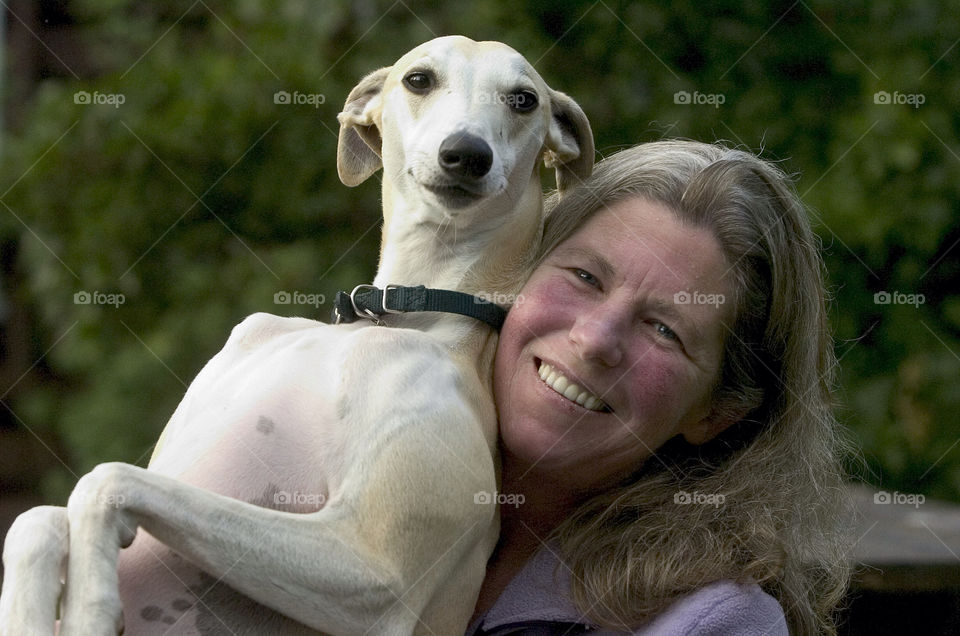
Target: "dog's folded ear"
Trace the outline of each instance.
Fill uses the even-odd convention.
[[[594,162],[594,143],[592,131],[586,115],[577,103],[564,93],[550,89],[550,99],[552,111],[551,122],[545,144],[544,161],[545,165],[555,169],[558,190],[561,195],[568,189],[576,186],[591,175]]]
[[[390,66],[368,74],[352,89],[338,118],[340,125],[338,141],[337,160],[338,175],[343,183],[348,186],[357,186],[382,167],[381,150],[382,140],[378,126],[382,107],[381,97],[384,84],[390,71]]]

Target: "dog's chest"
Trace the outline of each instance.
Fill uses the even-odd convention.
[[[162,444],[149,468],[224,495],[270,507],[287,502],[292,512],[320,508],[326,493],[328,471],[318,467],[334,467],[339,450],[336,421],[341,392],[339,363],[342,357],[343,330],[319,323],[291,324],[279,317],[273,332],[249,334],[256,329],[239,326],[223,349],[196,377],[167,427]]]
[[[150,465],[150,469],[224,495],[265,506],[301,513],[318,509],[334,494],[346,474],[397,427],[414,426],[422,419],[418,414],[442,411],[462,414],[482,388],[451,361],[450,352],[429,335],[416,330],[369,327],[346,329],[305,320],[262,316],[240,323],[224,347],[197,376],[168,424],[161,446]]]

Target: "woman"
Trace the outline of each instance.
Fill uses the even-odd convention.
[[[842,447],[829,404],[835,360],[826,324],[821,260],[803,207],[782,171],[748,153],[696,142],[670,141],[640,145],[600,161],[591,180],[550,207],[541,259],[503,326],[495,367],[494,385],[500,418],[503,473],[500,542],[490,561],[470,634],[576,634],[598,625],[616,634],[787,634],[834,633],[831,614],[844,592],[848,576],[839,451]]]

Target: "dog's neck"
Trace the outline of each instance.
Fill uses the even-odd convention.
[[[422,220],[426,215],[415,207],[420,202],[410,202],[397,195],[386,178],[383,186],[384,220],[380,260],[374,284],[383,288],[386,284],[415,285],[459,291],[481,296],[499,304],[510,304],[527,278],[542,230],[542,197],[539,181],[532,176],[519,201],[514,202],[507,217],[493,224],[482,210],[465,210],[476,222],[468,223],[451,221],[439,224]],[[472,350],[484,346],[485,337],[477,337],[491,330],[476,319],[450,314],[423,313],[389,317],[388,324],[429,330],[454,351]]]

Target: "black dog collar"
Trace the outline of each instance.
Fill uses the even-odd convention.
[[[359,285],[349,294],[339,290],[335,297],[332,318],[334,324],[355,322],[359,317],[371,320],[376,324],[381,324],[380,317],[389,314],[426,311],[453,313],[474,318],[483,322],[499,331],[507,315],[506,309],[481,297],[460,292],[427,288],[423,286],[408,287],[388,284],[383,290],[372,285]]]

